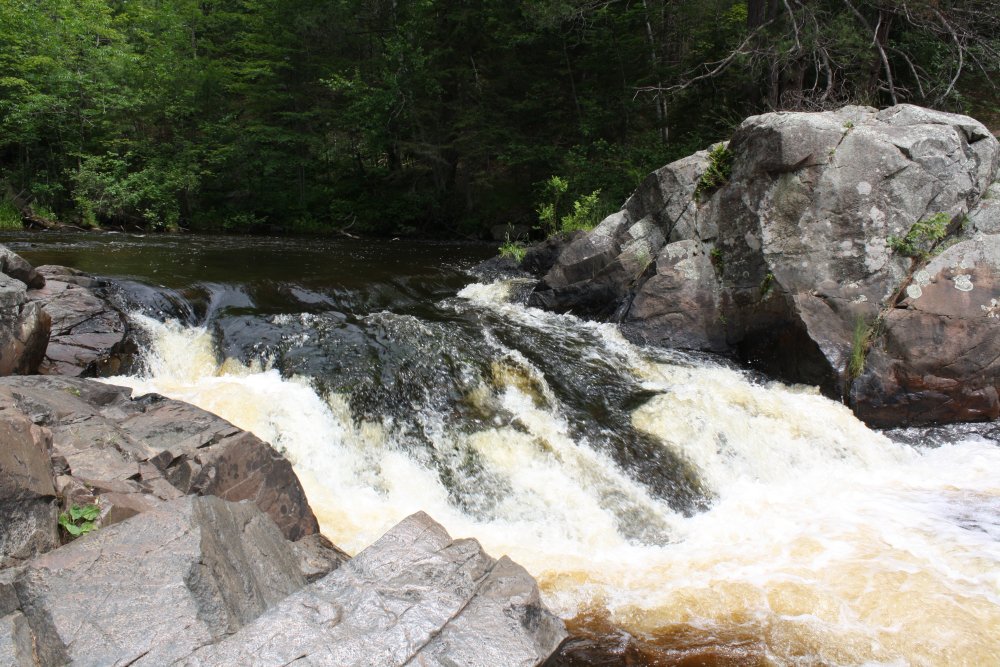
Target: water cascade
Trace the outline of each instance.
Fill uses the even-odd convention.
[[[538,577],[548,604],[580,635],[635,636],[665,665],[690,654],[711,654],[722,664],[1000,664],[1000,446],[992,440],[960,429],[915,446],[868,429],[845,408],[809,389],[770,382],[711,359],[634,346],[610,326],[524,307],[522,281],[472,284],[419,310],[376,309],[355,317],[329,311],[273,314],[256,331],[268,343],[249,354],[220,354],[228,329],[134,315],[151,340],[143,374],[109,381],[195,403],[272,442],[292,460],[327,536],[350,552],[360,550],[409,513],[424,509],[457,536],[475,536],[492,554],[508,554]]]

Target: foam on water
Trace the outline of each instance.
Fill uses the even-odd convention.
[[[147,377],[110,380],[194,403],[273,443],[293,461],[326,535],[349,551],[358,551],[407,514],[424,509],[456,536],[476,536],[493,555],[508,554],[539,578],[547,603],[564,617],[592,614],[632,632],[653,637],[683,629],[717,638],[754,636],[769,660],[783,664],[1000,664],[1000,447],[977,437],[932,449],[910,449],[866,428],[845,408],[806,388],[750,382],[743,373],[719,366],[670,363],[626,342],[613,327],[530,309],[508,301],[517,284],[471,285],[459,293],[460,307],[491,309],[522,325],[550,331],[590,331],[600,343],[582,356],[613,357],[653,395],[632,414],[633,425],[690,462],[713,497],[710,509],[687,518],[677,513],[590,443],[574,440],[543,373],[515,350],[497,349],[492,381],[475,389],[468,400],[500,404],[513,420],[458,433],[434,414],[421,417],[437,424],[433,446],[438,457],[460,457],[474,451],[494,483],[488,517],[458,508],[425,452],[404,450],[396,439],[397,424],[354,421],[344,395],[319,396],[306,378],[284,378],[276,371],[216,360],[208,331],[141,319],[154,341]],[[655,540],[629,540],[629,525],[655,527]]]

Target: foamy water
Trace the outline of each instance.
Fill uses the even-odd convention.
[[[684,628],[725,642],[727,637],[753,637],[775,664],[1000,665],[1000,446],[975,438],[935,449],[913,450],[868,429],[845,408],[806,388],[755,384],[731,368],[666,363],[624,341],[614,328],[523,307],[507,300],[516,284],[469,285],[451,307],[490,310],[524,326],[552,331],[588,329],[601,343],[577,360],[556,360],[552,363],[586,363],[586,356],[613,356],[652,396],[632,413],[632,425],[688,461],[713,499],[709,510],[688,517],[678,514],[591,443],[576,441],[541,369],[495,340],[486,341],[495,357],[491,376],[470,391],[469,402],[499,405],[514,419],[458,433],[434,413],[421,416],[434,427],[434,455],[446,460],[474,453],[494,483],[488,519],[457,508],[426,453],[402,448],[393,421],[359,422],[352,418],[346,395],[319,396],[306,378],[282,378],[278,371],[217,361],[208,331],[140,318],[154,340],[147,377],[108,380],[194,403],[273,443],[292,460],[326,535],[351,553],[360,550],[409,513],[424,509],[456,536],[475,536],[492,555],[508,554],[538,577],[547,603],[564,618],[592,614],[632,632],[652,637]],[[651,528],[657,540],[630,540],[637,526]]]

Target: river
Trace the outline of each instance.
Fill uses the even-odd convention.
[[[195,403],[270,441],[292,461],[326,535],[349,552],[356,553],[409,513],[424,509],[457,537],[475,536],[493,556],[508,554],[537,577],[548,605],[566,620],[574,636],[551,665],[1000,665],[1000,429],[997,424],[879,432],[868,429],[844,406],[824,398],[813,388],[775,383],[714,357],[633,346],[613,326],[525,307],[530,281],[479,279],[468,270],[493,252],[483,246],[339,240],[62,234],[4,234],[0,240],[35,264],[59,263],[115,279],[145,341],[142,369],[109,381]]]

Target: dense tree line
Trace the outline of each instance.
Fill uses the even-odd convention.
[[[0,0],[0,186],[7,197],[76,224],[260,231],[314,231],[471,236],[499,223],[538,224],[538,207],[555,175],[561,207],[590,195],[590,205],[617,206],[648,170],[725,137],[745,115],[772,109],[823,109],[854,102],[879,106],[905,101],[988,116],[997,113],[999,0],[397,0]]]

